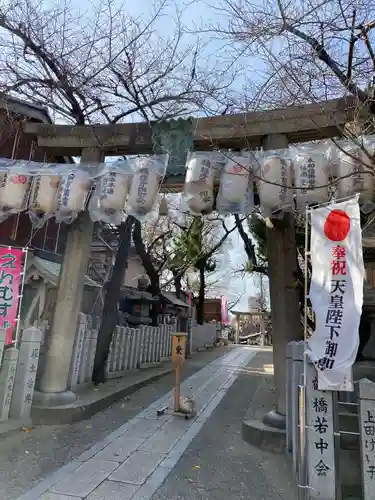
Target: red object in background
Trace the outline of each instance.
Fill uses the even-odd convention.
[[[11,344],[13,340],[13,332],[17,322],[17,316],[20,302],[21,280],[23,265],[23,260],[24,252],[22,249],[10,247],[0,247],[0,328],[6,328],[5,345]]]
[[[14,184],[26,184],[28,181],[27,177],[23,175],[15,175],[10,177],[10,181]]]
[[[228,301],[226,297],[222,295],[221,300],[221,322],[224,326],[225,325],[229,324],[228,305]]]
[[[332,210],[328,216],[325,222],[324,227],[324,232],[327,238],[332,241],[342,241],[346,239],[350,230],[350,218],[347,213],[341,210]]]

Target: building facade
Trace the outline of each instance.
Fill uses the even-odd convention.
[[[204,307],[204,322],[208,323],[214,321],[218,323],[221,323],[221,298],[205,298]]]
[[[37,147],[37,139],[31,135],[23,133],[23,122],[52,123],[47,111],[44,109],[16,99],[2,98],[0,102],[0,157],[5,158],[38,161],[36,162],[50,161],[54,163],[71,163],[73,159],[65,157],[48,156],[41,148]],[[67,228],[66,224],[57,224],[52,218],[42,228],[35,230],[32,226],[28,214],[23,212],[11,216],[0,224],[0,245],[27,246],[49,251],[62,254]]]

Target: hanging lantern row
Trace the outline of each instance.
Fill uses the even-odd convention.
[[[330,141],[282,150],[262,152],[191,152],[187,159],[182,211],[194,214],[208,214],[215,209],[222,214],[240,213],[249,214],[254,210],[254,191],[258,193],[261,211],[267,216],[276,210],[288,210],[296,208],[304,208],[306,204],[321,203],[329,200],[331,196],[344,197],[359,192],[363,200],[372,199],[375,185],[371,156],[375,148],[374,137],[361,138],[362,148],[348,141],[341,141],[336,145]],[[116,162],[97,165],[85,165],[47,164],[18,160],[0,159],[0,220],[4,220],[12,214],[27,210],[34,226],[41,226],[48,218],[55,217],[58,222],[71,223],[87,207],[93,220],[119,225],[127,213],[143,221],[154,213],[161,185],[167,169],[168,155],[154,155],[145,157],[136,157]]]
[[[239,213],[244,215],[252,212],[254,208],[254,191],[258,192],[262,213],[267,216],[278,210],[287,210],[303,208],[308,204],[327,202],[332,196],[342,197],[360,193],[362,200],[372,199],[374,192],[374,171],[371,157],[374,153],[375,140],[372,136],[361,139],[362,147],[356,146],[353,142],[344,140],[334,144],[330,140],[316,144],[266,152],[250,151],[235,153],[214,152],[210,153],[196,152],[190,153],[187,162],[183,209],[193,214],[206,214],[212,212],[214,208],[221,214]],[[215,204],[215,187],[220,182]]]
[[[45,164],[16,160],[0,159],[0,220],[4,220],[12,214],[27,211],[34,226],[42,226],[50,217],[55,217],[58,222],[72,223],[81,211],[88,207],[91,217],[95,221],[102,221],[117,225],[124,219],[126,206],[126,214],[133,215],[141,220],[149,215],[154,210],[161,184],[165,174],[168,162],[168,155],[155,155],[147,157],[137,157],[117,162],[97,165],[85,165]]]

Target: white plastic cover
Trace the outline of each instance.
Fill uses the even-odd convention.
[[[2,173],[0,181],[0,220],[4,220],[11,214],[18,213],[26,209],[30,192],[31,176],[21,168],[16,171],[12,169],[7,172]]]
[[[331,173],[330,170],[329,151],[325,142],[320,145],[312,145],[302,146],[298,148],[293,148],[292,152],[295,192],[295,196],[297,208],[303,208],[307,205],[323,203],[328,200],[329,192],[329,185]]]
[[[59,175],[37,175],[33,177],[31,188],[31,192],[28,205],[30,219],[35,227],[43,225],[46,220],[54,216],[58,207],[60,180],[61,180]]]
[[[131,215],[140,220],[145,220],[150,216],[155,209],[160,187],[166,171],[169,155],[156,155],[152,156],[131,158],[129,162],[133,175],[126,208],[127,215]]]
[[[340,141],[337,146],[338,164],[338,175],[339,179],[338,186],[338,193],[341,198],[359,193],[362,200],[371,200],[374,195],[374,167],[369,156],[373,154],[373,145],[372,141],[364,139],[361,147],[347,141]]]
[[[265,216],[269,217],[274,212],[281,210],[291,210],[293,205],[292,163],[291,159],[288,154],[288,150],[266,151],[261,156],[260,165],[260,169],[257,180],[257,184],[260,200],[261,209]]]
[[[78,165],[76,170],[71,172],[67,175],[62,176],[59,193],[58,206],[56,214],[56,218],[57,222],[71,223],[78,217],[79,213],[85,209],[86,203],[92,184],[92,179],[87,171],[80,169]]]
[[[220,153],[216,152],[190,152],[187,159],[184,193],[184,200],[190,212],[195,215],[212,213],[214,202],[214,185],[215,177],[218,176],[227,159]]]
[[[120,225],[124,218],[124,212],[127,199],[131,185],[131,171],[128,161],[122,161],[120,165],[116,163],[107,165],[106,169],[98,179],[96,185],[95,190],[90,200],[89,205],[90,215],[93,221],[102,221],[111,224]]]
[[[228,159],[222,171],[220,179],[220,187],[217,199],[216,207],[219,212],[228,214],[232,213],[247,214],[251,213],[254,207],[253,190],[253,168],[254,154],[250,152],[235,155]]]

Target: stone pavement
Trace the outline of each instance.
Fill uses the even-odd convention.
[[[40,425],[0,435],[0,500],[14,500],[45,478],[76,458],[97,442],[105,439],[108,435],[172,389],[175,379],[174,374],[169,374],[137,391],[129,396],[125,397],[93,416],[89,420],[81,421],[68,425]],[[182,380],[186,379],[216,359],[228,352],[228,348],[216,348],[195,354],[182,368]]]
[[[264,378],[247,368],[249,361],[251,366],[259,360],[261,367],[272,357],[272,353],[260,353],[254,358],[258,350],[246,347],[228,349],[227,354],[212,362],[186,380],[182,386],[182,393],[194,396],[199,411],[196,418],[188,421],[168,416],[156,417],[156,408],[171,402],[172,392],[168,392],[106,438],[19,498],[23,500],[149,500],[197,498],[201,499],[248,498],[293,499],[295,493],[290,483],[284,457],[268,455],[252,448],[243,442],[240,434],[243,415],[255,394],[263,391],[262,382]]]

